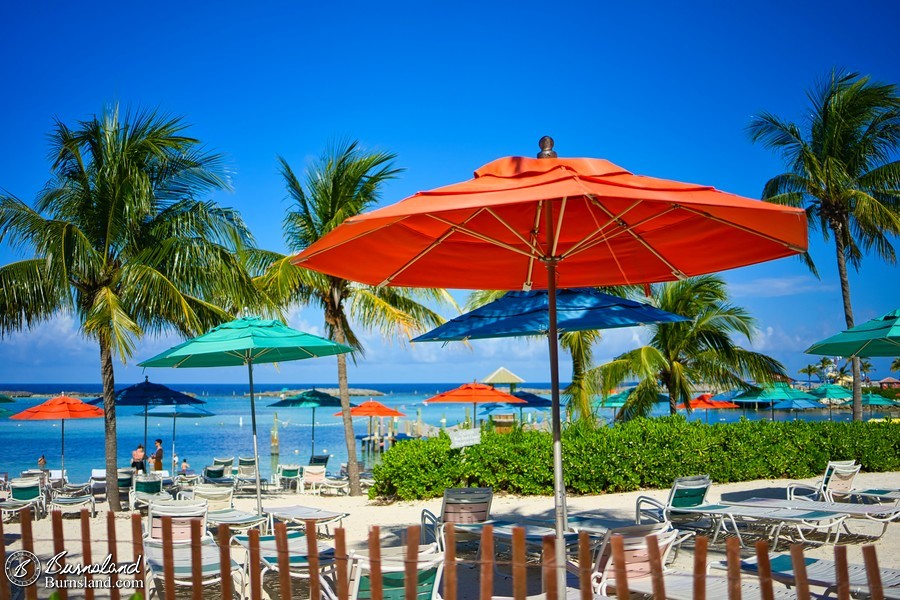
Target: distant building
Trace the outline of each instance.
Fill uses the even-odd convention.
[[[880,380],[878,383],[881,389],[895,389],[900,388],[900,380],[892,377],[887,377]]]

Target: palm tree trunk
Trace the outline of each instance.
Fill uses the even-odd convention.
[[[106,493],[110,510],[114,512],[121,510],[117,473],[117,448],[114,373],[111,348],[108,341],[101,339],[100,344],[101,372],[103,391],[103,401],[105,416],[105,439]]]
[[[353,428],[353,423],[350,414],[349,383],[348,385],[346,354],[337,354],[339,389],[346,445],[348,456],[347,468],[350,485],[350,496],[357,496],[361,495],[359,468],[357,457],[356,441]],[[334,335],[336,343],[345,344],[346,340],[342,319],[336,319],[334,326]]]
[[[838,222],[832,222],[831,227],[835,237],[836,254],[846,323],[847,328],[853,328],[854,321],[850,294],[850,288],[846,262],[845,247],[843,236],[843,225]],[[853,379],[852,390],[853,394],[852,409],[852,419],[857,422],[862,420],[861,386],[860,371],[860,362],[858,357],[852,357],[852,375]]]

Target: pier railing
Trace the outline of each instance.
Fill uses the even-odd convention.
[[[263,599],[263,565],[259,530],[249,530],[246,551],[233,545],[230,529],[222,525],[217,534],[219,565],[212,572],[220,577],[214,588],[201,585],[210,579],[209,564],[204,570],[201,558],[205,537],[200,519],[191,522],[190,541],[177,544],[182,548],[190,548],[190,560],[174,557],[172,518],[162,518],[162,572],[153,572],[153,582],[147,577],[141,515],[131,514],[130,540],[117,540],[116,515],[107,512],[104,532],[93,532],[87,509],[80,513],[80,535],[65,539],[61,512],[52,512],[52,530],[52,540],[53,556],[80,547],[79,565],[108,563],[137,565],[126,574],[65,571],[66,557],[55,561],[51,583],[44,578],[21,589],[11,580],[31,577],[36,567],[32,562],[17,571],[7,563],[13,552],[6,543],[14,527],[0,522],[0,567],[0,600],[39,598],[38,588],[52,588],[60,599],[107,597],[116,600],[150,596],[148,587],[154,585],[162,598],[224,599],[242,598]],[[569,579],[575,589],[557,590],[556,568],[567,568],[555,564],[554,537],[545,537],[539,557],[528,550],[523,529],[514,530],[507,554],[502,560],[495,555],[494,535],[490,524],[481,531],[479,553],[473,558],[457,557],[456,532],[452,526],[447,527],[441,595],[445,600],[464,598],[534,600],[534,595],[528,596],[529,582],[534,588],[536,568],[541,570],[541,599],[594,599],[591,582],[595,544],[584,531],[579,535],[577,568],[570,567]],[[302,567],[314,576],[296,580],[297,564],[291,557],[286,526],[282,523],[275,524],[277,576],[266,580],[266,596],[273,598],[324,598],[321,580],[317,575],[323,565],[332,570],[333,594],[340,600],[350,599],[349,578],[350,555],[344,529],[336,528],[327,564],[320,561],[315,522],[306,522],[307,561]],[[383,600],[382,550],[379,527],[371,527],[368,538],[369,599]],[[774,586],[768,543],[764,539],[755,543],[760,600],[784,598],[784,586]],[[741,574],[741,549],[737,537],[726,540],[728,600],[742,600],[741,582],[750,576]],[[419,526],[406,529],[405,572],[405,599],[416,599]],[[694,539],[693,588],[689,598],[707,600],[707,537]],[[790,592],[799,600],[810,600],[811,595],[803,547],[797,543],[789,548],[795,580]],[[867,584],[866,598],[885,600],[884,589],[874,546],[862,546]],[[629,585],[623,541],[619,535],[611,538],[615,595],[627,599]],[[831,593],[839,600],[850,600],[851,589],[846,546],[834,546],[835,584]],[[648,549],[653,599],[681,598],[666,592],[665,568],[651,536]],[[21,546],[16,551],[36,552],[30,511],[20,512]],[[232,578],[234,552],[241,554],[244,567],[239,582]],[[512,592],[499,597],[495,592],[495,577],[507,579]],[[505,568],[510,575],[498,575],[497,567]],[[461,568],[467,568],[466,577],[460,578]],[[857,580],[854,585],[857,598],[860,586]],[[121,554],[123,543],[131,550]],[[49,590],[43,589],[39,596],[46,597]]]

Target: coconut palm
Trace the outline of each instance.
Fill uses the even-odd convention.
[[[894,358],[891,364],[890,369],[891,372],[900,372],[900,358]]]
[[[860,360],[860,373],[864,381],[870,382],[869,374],[876,371],[871,361],[867,360]]]
[[[660,309],[690,318],[689,322],[648,325],[652,335],[648,345],[628,352],[608,363],[592,369],[590,374],[605,392],[609,392],[628,379],[636,378],[639,382],[622,413],[631,416],[648,414],[661,391],[669,392],[670,414],[676,414],[676,404],[683,403],[688,406],[695,387],[703,385],[719,389],[747,388],[746,379],[767,382],[784,375],[784,368],[778,361],[765,355],[743,349],[736,345],[733,336],[738,335],[751,340],[754,321],[744,309],[730,304],[725,283],[718,276],[708,275],[654,286],[651,301]]]
[[[798,370],[799,374],[806,374],[808,377],[808,388],[812,387],[811,386],[811,375],[818,375],[820,369],[816,365],[810,364],[805,367]]]
[[[11,195],[0,196],[0,239],[32,257],[0,267],[0,335],[26,328],[61,314],[73,314],[82,334],[99,344],[105,418],[106,477],[110,509],[119,510],[113,355],[125,362],[132,356],[136,343],[144,334],[173,330],[184,336],[196,335],[231,317],[220,305],[251,306],[259,300],[250,279],[233,253],[252,239],[237,213],[197,198],[207,192],[228,188],[221,155],[204,152],[197,140],[186,136],[183,121],[147,111],[121,116],[115,106],[71,129],[58,120],[50,137],[52,177],[31,206]]]
[[[818,361],[817,366],[819,370],[819,375],[820,379],[824,382],[828,382],[830,379],[830,375],[832,371],[832,367],[834,366],[834,361],[827,357],[823,357]]]
[[[292,304],[312,304],[323,310],[327,336],[334,341],[352,346],[354,359],[364,355],[363,345],[353,328],[353,323],[364,329],[377,329],[386,335],[399,334],[407,338],[418,332],[444,322],[441,316],[423,302],[439,305],[454,302],[445,290],[400,288],[367,286],[298,267],[291,263],[292,255],[257,252],[252,261],[254,265],[268,264],[256,282],[271,298],[284,306]],[[380,152],[364,152],[355,141],[328,148],[318,162],[308,167],[303,184],[285,159],[279,158],[281,172],[285,180],[289,198],[293,203],[283,221],[285,240],[291,251],[298,253],[338,226],[341,222],[372,207],[378,199],[381,186],[401,171],[393,167],[394,154]],[[346,355],[340,353],[337,357],[338,377],[348,458],[348,470],[352,495],[360,495],[359,468],[350,407]]]
[[[900,161],[893,160],[900,148],[900,97],[896,86],[877,83],[855,73],[836,71],[820,85],[808,94],[811,104],[807,121],[799,126],[767,112],[753,117],[748,129],[751,139],[781,153],[787,162],[789,171],[770,179],[765,186],[762,197],[770,202],[806,208],[810,229],[821,231],[825,240],[834,239],[845,319],[848,329],[854,325],[847,266],[858,269],[864,256],[870,252],[892,264],[897,260],[890,238],[900,234]],[[852,360],[853,382],[853,419],[862,420],[861,390],[859,358]]]

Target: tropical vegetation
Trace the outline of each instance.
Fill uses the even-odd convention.
[[[668,488],[676,477],[708,473],[716,483],[781,478],[806,478],[821,474],[829,460],[856,459],[866,471],[879,472],[900,470],[900,427],[886,423],[867,422],[749,421],[708,425],[679,416],[653,419],[638,418],[612,427],[593,428],[580,421],[562,431],[565,484],[568,490],[580,494],[614,493],[649,488]],[[547,432],[518,430],[504,436],[484,430],[480,444],[462,449],[453,449],[446,434],[425,440],[412,440],[392,447],[374,469],[375,486],[369,494],[404,500],[440,497],[445,488],[473,486],[493,487],[494,491],[523,495],[550,495],[553,491],[551,435]]]
[[[51,178],[39,193],[32,206],[12,195],[0,195],[0,239],[29,257],[0,267],[0,335],[29,328],[62,314],[73,315],[83,336],[98,342],[105,417],[106,476],[110,509],[119,510],[113,356],[126,363],[144,334],[172,330],[184,336],[193,336],[231,318],[233,310],[257,305],[261,300],[236,253],[253,241],[238,213],[201,197],[229,186],[221,155],[204,151],[199,141],[186,135],[186,125],[179,119],[151,112],[122,113],[114,106],[72,128],[58,120],[50,136]]]
[[[730,303],[725,282],[719,276],[707,275],[653,286],[650,302],[660,309],[687,317],[691,321],[649,325],[650,339],[648,345],[627,352],[607,363],[591,369],[589,374],[604,393],[610,392],[627,380],[636,379],[638,383],[619,415],[626,417],[649,414],[660,393],[668,393],[670,413],[674,415],[678,404],[683,403],[688,406],[697,387],[710,387],[726,390],[738,387],[747,388],[746,379],[760,383],[772,381],[785,373],[783,366],[774,358],[739,347],[733,337],[740,336],[751,342],[755,322],[744,309]]]
[[[810,101],[808,117],[799,125],[766,112],[753,117],[748,128],[751,139],[781,154],[787,165],[787,172],[773,177],[764,185],[763,198],[771,202],[805,208],[810,229],[821,232],[826,241],[834,240],[845,320],[848,329],[854,325],[848,270],[848,266],[858,269],[865,255],[872,254],[892,264],[897,260],[891,237],[900,234],[900,162],[895,159],[900,148],[900,97],[896,86],[876,82],[867,76],[836,70],[808,94]],[[861,386],[859,358],[852,359],[854,421],[862,419]]]
[[[353,348],[353,359],[364,355],[364,347],[354,328],[377,329],[386,335],[397,334],[406,338],[444,321],[433,307],[454,303],[446,290],[397,288],[368,286],[298,267],[291,262],[293,255],[256,251],[251,263],[264,267],[256,282],[269,297],[283,307],[298,304],[316,306],[323,310],[327,337]],[[401,171],[393,166],[394,154],[364,151],[355,141],[340,143],[326,150],[317,162],[308,167],[302,182],[284,158],[279,158],[281,170],[292,205],[283,220],[285,241],[292,252],[299,253],[349,218],[370,209],[378,201],[381,187]],[[352,495],[360,495],[359,470],[350,406],[346,354],[337,355],[338,378],[348,459],[348,470]]]

